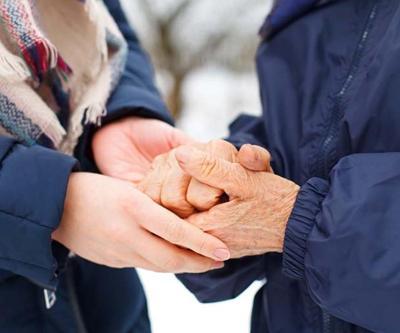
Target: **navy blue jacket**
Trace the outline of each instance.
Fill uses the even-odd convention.
[[[72,258],[65,269],[68,251],[59,244],[51,241],[51,232],[57,228],[62,215],[64,200],[68,179],[71,172],[78,169],[77,158],[81,163],[83,171],[95,169],[90,153],[90,140],[94,128],[87,128],[76,153],[76,159],[40,146],[25,147],[12,138],[0,137],[0,332],[8,333],[57,332],[124,332],[145,333],[150,332],[144,293],[134,269],[116,270],[93,264],[79,258]],[[131,115],[137,115],[161,119],[168,122],[172,121],[154,85],[152,68],[134,33],[130,28],[118,1],[109,0],[105,2],[129,44],[129,53],[126,69],[120,82],[108,103],[108,114],[103,123]],[[45,306],[44,289],[56,292],[57,301],[49,311]]]
[[[263,145],[269,149],[273,158],[273,168],[276,173],[302,185],[287,227],[283,254],[273,253],[231,261],[223,269],[204,274],[179,276],[185,285],[203,302],[214,302],[236,297],[256,279],[266,279],[266,283],[255,297],[252,321],[252,332],[257,333],[395,333],[400,332],[400,134],[400,2],[396,0],[359,0],[325,1],[316,5],[316,1],[302,0],[305,6],[289,17],[277,9],[278,15],[268,19],[261,32],[264,37],[257,53],[257,66],[263,110],[262,117],[240,117],[231,127],[231,141],[238,145],[249,142]],[[296,1],[287,0],[281,9],[292,6]],[[269,25],[278,21],[277,28]]]

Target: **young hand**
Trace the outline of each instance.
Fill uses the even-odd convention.
[[[229,252],[225,244],[216,238],[207,234],[158,205],[128,182],[100,175],[87,173],[73,173],[70,177],[66,197],[63,216],[60,226],[53,234],[53,238],[80,256],[96,263],[118,268],[127,267],[138,267],[160,272],[200,272],[224,266],[221,262],[229,258]]]

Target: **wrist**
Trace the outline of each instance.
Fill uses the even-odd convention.
[[[300,186],[292,182],[291,181],[288,187],[288,192],[285,198],[282,202],[282,206],[280,211],[281,213],[279,216],[280,231],[279,240],[277,244],[277,248],[279,249],[279,252],[283,252],[285,235],[288,223],[297,199],[298,194],[300,190]]]
[[[69,224],[71,213],[73,210],[74,203],[74,199],[76,196],[76,192],[79,191],[79,183],[83,173],[81,172],[72,172],[68,180],[67,189],[64,202],[63,212],[59,226],[53,231],[52,235],[52,239],[57,241],[60,243],[65,244],[65,231]]]

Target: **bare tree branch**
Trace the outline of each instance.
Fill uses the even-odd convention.
[[[180,112],[182,107],[182,91],[185,79],[190,72],[213,60],[222,64],[223,66],[237,69],[242,68],[243,58],[247,59],[250,64],[252,61],[251,53],[257,43],[257,39],[254,37],[254,43],[248,41],[237,49],[233,48],[233,53],[228,46],[227,51],[223,49],[230,42],[236,40],[232,36],[235,32],[237,25],[249,13],[255,8],[254,5],[246,5],[246,1],[240,2],[229,15],[231,19],[222,21],[217,31],[207,32],[208,38],[200,38],[202,44],[197,44],[195,52],[188,50],[187,44],[178,41],[176,33],[177,22],[186,17],[189,7],[200,2],[193,0],[184,0],[176,1],[174,6],[168,10],[166,14],[157,11],[157,7],[154,6],[155,0],[138,0],[143,11],[141,14],[146,16],[152,29],[156,35],[152,37],[155,42],[151,47],[156,64],[171,75],[173,80],[167,99],[172,112],[177,116]],[[257,0],[258,4],[262,3],[266,0]]]
[[[168,18],[165,23],[167,25],[171,26],[186,10],[193,2],[192,0],[183,0],[174,10],[172,13]]]

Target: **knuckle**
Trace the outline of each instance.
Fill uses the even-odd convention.
[[[182,243],[185,237],[184,235],[185,233],[184,229],[182,226],[175,222],[176,223],[167,223],[166,226],[166,231],[165,233],[171,243],[178,244]]]
[[[192,205],[184,200],[170,201],[165,201],[165,199],[161,200],[161,205],[179,216],[183,218],[190,216],[193,213],[194,209]]]
[[[211,175],[217,170],[218,166],[218,160],[213,158],[209,155],[204,155],[201,162],[201,169],[200,171],[203,176],[208,177]]]
[[[153,165],[158,165],[164,163],[165,163],[165,161],[167,157],[167,155],[165,154],[161,154],[163,155],[159,155],[155,157],[153,161]]]
[[[167,194],[163,194],[161,198],[161,202],[163,207],[170,208],[179,207],[182,203],[183,199],[176,195],[169,193]]]
[[[211,150],[217,150],[225,147],[225,141],[220,139],[214,139],[210,141],[208,145]]]
[[[161,205],[168,209],[176,211],[183,211],[190,210],[192,207],[189,202],[187,202],[185,194],[176,193],[172,194],[173,193],[169,193],[167,194],[163,194],[161,197]]]
[[[207,241],[204,236],[200,241],[198,248],[198,251],[197,252],[201,254],[205,252],[207,248]]]
[[[159,204],[161,203],[160,195],[161,191],[160,189],[160,185],[156,183],[146,183],[141,190],[145,194],[151,199],[155,202]]]
[[[210,208],[216,204],[219,200],[221,193],[216,193],[215,191],[211,191],[208,193],[199,194],[191,192],[187,194],[187,198],[188,202],[194,206],[199,209],[206,209]]]
[[[210,153],[215,153],[228,160],[233,160],[235,155],[237,154],[237,150],[234,145],[227,141],[219,139],[215,140],[212,140],[209,144],[208,151],[212,152]]]
[[[245,170],[242,166],[238,164],[233,164],[231,172],[232,170],[233,178],[234,182],[233,182],[232,186],[238,185],[246,187],[248,187],[250,183],[251,178],[250,173]]]

